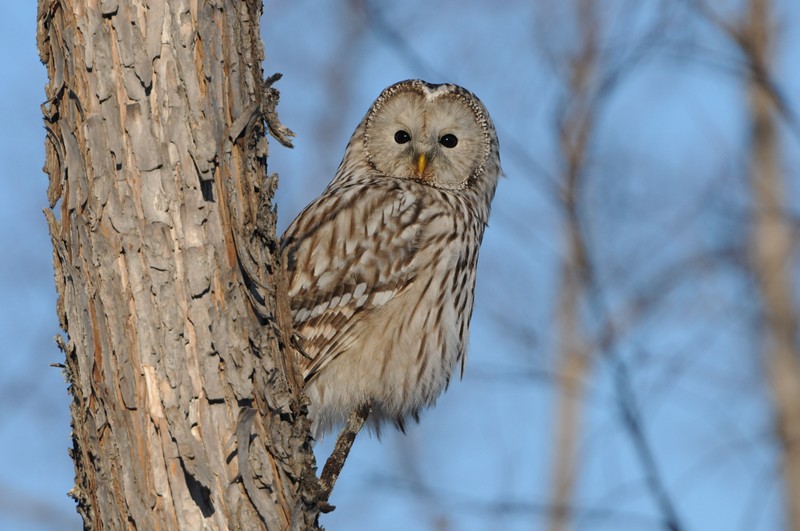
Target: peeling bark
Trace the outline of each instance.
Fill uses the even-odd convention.
[[[38,48],[49,75],[43,111],[47,130],[45,170],[50,178],[46,214],[53,245],[58,318],[69,339],[62,341],[70,390],[76,484],[71,492],[88,529],[316,528],[318,487],[305,410],[288,340],[292,333],[280,285],[274,210],[270,204],[277,177],[267,177],[264,118],[277,95],[263,79],[259,1],[125,0],[39,0]],[[254,408],[258,420],[236,436],[241,408]],[[249,465],[248,489],[238,477],[241,458]],[[238,440],[250,445],[236,458]]]

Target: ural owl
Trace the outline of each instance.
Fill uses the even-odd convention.
[[[433,404],[448,384],[455,365],[460,363],[463,372],[473,300],[478,253],[501,168],[496,132],[484,105],[471,92],[452,84],[432,84],[419,80],[407,80],[388,87],[377,98],[351,137],[338,170],[325,191],[299,214],[282,237],[281,254],[287,277],[291,311],[305,357],[301,361],[315,437],[342,423],[355,408],[371,404],[371,422],[377,429],[383,421],[392,421],[402,430],[408,417],[418,420],[420,410]]]

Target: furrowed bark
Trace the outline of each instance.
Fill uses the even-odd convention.
[[[69,340],[61,340],[70,390],[76,482],[71,492],[88,529],[316,528],[316,481],[308,427],[288,340],[292,333],[279,281],[275,216],[270,204],[277,178],[267,175],[263,116],[272,117],[276,94],[263,79],[259,1],[75,0],[39,0],[38,49],[49,76],[43,110],[47,132],[45,170],[49,175],[47,218],[53,243],[58,318]],[[242,451],[257,491],[252,493],[239,478],[237,425],[241,408],[257,410],[256,438]],[[250,423],[243,440],[251,440]]]

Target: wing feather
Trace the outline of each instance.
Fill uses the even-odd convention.
[[[378,310],[409,287],[421,265],[416,259],[424,224],[424,209],[418,194],[413,194],[402,182],[386,179],[370,179],[329,188],[297,217],[284,234],[281,246],[284,266],[287,272],[290,304],[295,326],[309,360],[303,360],[304,378],[308,381],[331,361],[350,347],[355,338],[353,329],[361,314]]]

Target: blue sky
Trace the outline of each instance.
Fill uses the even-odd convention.
[[[464,380],[454,382],[438,404],[404,435],[388,431],[381,440],[364,436],[357,442],[331,501],[339,508],[321,521],[329,529],[541,529],[549,493],[554,419],[554,362],[553,302],[563,245],[552,182],[560,173],[552,121],[561,91],[550,57],[571,48],[573,40],[563,19],[522,3],[456,2],[381,4],[383,26],[365,23],[342,3],[266,1],[263,29],[267,57],[265,73],[282,72],[280,117],[299,134],[293,151],[271,143],[270,169],[282,176],[277,197],[280,230],[327,184],[358,121],[382,88],[400,79],[415,77],[460,83],[482,98],[498,127],[505,178],[500,184],[481,256],[469,362]],[[746,116],[741,81],[729,71],[739,61],[734,49],[707,25],[695,21],[670,28],[669,43],[690,39],[696,47],[659,49],[623,78],[606,102],[590,145],[589,176],[583,199],[590,241],[609,305],[620,309],[635,294],[647,289],[661,270],[694,254],[741,244],[746,234],[747,190],[745,177]],[[735,265],[714,263],[700,272],[687,271],[655,308],[625,331],[614,352],[628,366],[645,428],[669,493],[687,530],[772,530],[781,527],[781,488],[758,355],[756,312],[748,279]],[[41,110],[45,73],[35,50],[35,2],[13,2],[6,6],[0,33],[4,81],[0,83],[2,178],[0,238],[5,253],[0,261],[0,337],[5,355],[0,380],[0,529],[80,529],[80,522],[66,493],[72,485],[67,388],[59,370],[48,365],[63,360],[52,339],[58,332],[51,264],[52,252],[41,208],[46,207]],[[581,471],[574,502],[584,510],[574,522],[576,530],[660,529],[659,515],[620,421],[611,365],[600,359],[587,386],[580,443]],[[778,46],[776,77],[798,112],[800,36],[787,30],[800,25],[800,7],[783,0],[777,17],[784,32]],[[611,1],[608,51],[629,49],[654,12],[642,8],[630,19]],[[785,173],[798,191],[799,138],[787,132],[783,140]],[[320,457],[329,450],[329,440],[318,447]],[[800,210],[796,195],[789,202],[795,213]]]
[[[66,387],[59,370],[48,365],[63,360],[52,339],[58,331],[49,239],[42,210],[46,205],[46,178],[42,172],[44,131],[39,106],[44,99],[45,70],[38,60],[35,44],[36,18],[35,2],[14,2],[4,6],[5,16],[1,19],[2,67],[6,74],[0,87],[3,124],[0,128],[2,180],[7,191],[0,195],[0,239],[5,250],[0,265],[0,337],[3,343],[4,369],[0,378],[0,446],[3,456],[0,472],[0,527],[7,529],[54,529],[56,523],[63,522],[66,529],[77,529],[80,524],[65,493],[71,486],[72,466],[66,453],[70,428]]]

